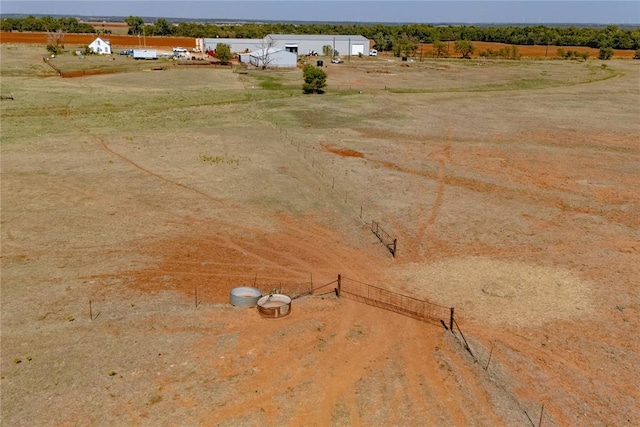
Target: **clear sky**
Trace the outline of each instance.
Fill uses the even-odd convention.
[[[551,24],[555,23],[594,24],[640,24],[640,1],[600,0],[596,1],[572,0],[551,1],[541,0],[451,0],[447,1],[435,0],[410,1],[400,0],[368,1],[336,1],[292,0],[287,1],[251,0],[219,1],[215,0],[189,1],[137,0],[133,1],[111,0],[86,0],[68,1],[46,0],[36,1],[26,0],[10,1],[0,0],[0,13],[44,14],[78,16],[128,16],[177,18],[231,19],[290,21],[308,21],[406,23],[534,23]]]

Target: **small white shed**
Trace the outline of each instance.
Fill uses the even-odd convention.
[[[110,44],[109,40],[102,39],[100,36],[91,43],[88,46],[91,51],[96,54],[104,54],[109,55],[112,53]]]

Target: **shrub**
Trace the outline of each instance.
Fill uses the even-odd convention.
[[[601,47],[599,51],[599,55],[598,58],[602,60],[608,60],[612,58],[614,54],[614,52],[613,48],[609,47]]]
[[[324,89],[326,86],[326,73],[321,69],[312,65],[308,64],[304,66],[303,73],[303,80],[304,78],[303,89],[304,93],[308,94],[311,93],[324,93]]]
[[[51,53],[52,54],[57,55],[62,54],[64,49],[64,45],[62,45],[48,44],[46,47],[47,51]]]
[[[518,50],[517,46],[508,46],[498,49],[500,50],[495,51],[489,48],[485,51],[479,53],[479,56],[486,58],[495,59],[499,58],[500,59],[509,59],[518,60],[522,58]]]
[[[227,65],[230,61],[232,56],[230,47],[228,44],[220,43],[216,45],[216,56],[220,61],[221,63]]]

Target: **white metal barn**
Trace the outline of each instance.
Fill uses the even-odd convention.
[[[99,37],[92,42],[88,45],[89,49],[92,52],[96,54],[104,54],[108,55],[112,54],[110,42]]]
[[[338,52],[340,56],[347,56],[351,55],[356,56],[360,54],[368,56],[370,48],[370,40],[360,35],[315,35],[293,34],[269,34],[263,39],[212,38],[206,38],[197,40],[195,45],[201,45],[204,52],[216,50],[217,44],[222,43],[229,45],[232,53],[244,53],[271,47],[283,49],[297,55],[306,55],[311,52],[315,52],[322,55],[324,46],[329,46]]]
[[[370,47],[370,43],[368,39],[360,35],[310,35],[288,34],[269,34],[264,38],[268,45],[279,48],[282,48],[298,55],[305,55],[312,51],[322,55],[323,47],[328,45],[337,52],[340,56],[359,55],[368,55]]]
[[[202,41],[202,49],[204,52],[209,51],[215,51],[218,44],[228,44],[232,53],[236,53],[251,52],[262,47],[264,44],[264,39],[249,39],[227,38],[204,38]]]
[[[295,68],[297,65],[297,55],[291,52],[289,52],[283,49],[275,48],[269,48],[267,49],[260,49],[250,53],[248,56],[248,60],[250,64],[256,67],[261,68],[265,66],[269,68]]]

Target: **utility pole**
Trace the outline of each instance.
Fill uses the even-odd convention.
[[[333,58],[334,60],[336,51],[335,46],[335,35],[333,38],[333,45],[332,60]]]

